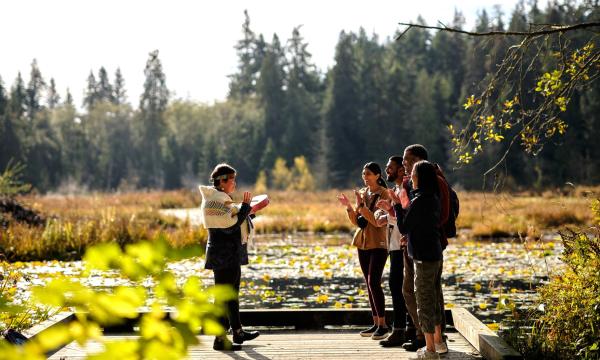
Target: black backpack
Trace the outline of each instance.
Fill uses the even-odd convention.
[[[449,197],[449,212],[448,221],[443,224],[443,229],[445,234],[447,238],[452,238],[457,236],[456,221],[459,214],[459,200],[457,194],[450,186],[446,181],[448,185]]]

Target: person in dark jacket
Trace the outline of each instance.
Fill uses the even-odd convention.
[[[418,358],[429,359],[437,359],[442,349],[435,348],[445,346],[441,335],[442,314],[443,310],[440,305],[440,293],[437,275],[442,264],[442,252],[440,223],[441,211],[439,196],[439,188],[435,166],[424,159],[414,164],[411,175],[412,186],[410,206],[406,210],[402,208],[400,198],[394,194],[389,193],[396,204],[394,208],[397,215],[398,227],[401,233],[406,234],[408,238],[408,254],[413,259],[415,291],[419,324],[425,336],[426,346],[417,351]]]
[[[213,186],[199,186],[202,197],[201,211],[204,225],[208,230],[205,268],[213,270],[215,285],[229,285],[235,290],[235,298],[227,302],[227,318],[221,317],[221,323],[226,331],[231,326],[233,333],[233,343],[224,335],[216,337],[213,346],[214,350],[240,350],[242,342],[254,339],[260,334],[256,331],[251,332],[242,330],[239,311],[239,291],[241,275],[241,265],[248,265],[247,240],[251,232],[251,223],[249,217],[251,210],[250,202],[252,197],[250,192],[245,192],[241,206],[236,207],[230,195],[236,190],[236,170],[227,164],[218,164],[210,175]]]

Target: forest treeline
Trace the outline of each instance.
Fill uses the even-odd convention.
[[[273,175],[289,164],[289,174],[302,173],[306,183],[322,188],[341,187],[359,184],[362,165],[369,160],[384,163],[390,155],[400,154],[409,143],[422,143],[429,149],[431,159],[441,164],[454,184],[468,189],[481,188],[484,172],[499,159],[507,145],[493,145],[469,167],[454,169],[456,162],[452,155],[448,124],[459,126],[470,116],[462,106],[468,96],[480,92],[508,48],[519,41],[518,37],[469,37],[449,32],[412,29],[396,42],[392,33],[383,39],[362,29],[355,32],[341,31],[335,51],[335,65],[329,69],[318,69],[312,61],[308,44],[298,27],[292,29],[291,37],[284,41],[275,33],[270,40],[252,30],[250,18],[246,12],[241,38],[237,43],[238,69],[230,78],[230,90],[226,100],[212,104],[172,98],[168,88],[167,74],[163,73],[158,51],[150,53],[146,64],[144,89],[137,102],[126,94],[125,80],[118,68],[113,76],[103,67],[89,71],[82,107],[74,104],[71,93],[57,94],[55,78],[45,79],[35,59],[27,80],[20,73],[9,87],[0,77],[0,172],[10,164],[25,163],[24,180],[43,192],[74,185],[92,190],[155,188],[171,189],[206,181],[213,165],[226,160],[239,170],[241,183],[285,187],[272,181]],[[594,184],[600,179],[600,85],[596,82],[573,95],[564,116],[568,127],[566,134],[547,143],[542,152],[533,157],[517,150],[512,152],[498,172],[505,186],[513,188],[542,188],[566,183]],[[535,1],[519,3],[505,16],[499,6],[489,13],[482,9],[476,20],[475,31],[506,30],[527,31],[531,24],[571,24],[600,19],[598,0],[551,2],[542,10]],[[535,85],[539,76],[550,69],[555,58],[551,48],[532,59],[533,65],[523,81],[530,101],[535,101]],[[565,35],[565,44],[574,49],[590,39],[590,31]],[[458,10],[446,25],[463,29],[465,18]]]

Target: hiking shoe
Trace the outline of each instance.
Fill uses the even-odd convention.
[[[444,354],[448,353],[448,350],[447,343],[444,341],[440,343],[435,343],[435,349],[438,354]]]
[[[423,347],[426,345],[424,337],[417,337],[412,341],[408,342],[402,345],[403,348],[408,351],[413,352],[414,352]]]
[[[375,331],[376,331],[378,327],[377,325],[373,325],[371,328],[364,330],[360,332],[360,335],[364,337],[371,337]]]
[[[252,340],[256,338],[261,334],[257,331],[246,331],[242,329],[241,329],[237,331],[233,331],[233,343],[240,344],[241,344],[245,341],[247,341]]]
[[[427,351],[426,347],[424,348],[418,349],[417,354],[417,359],[436,360],[440,359],[440,357],[438,353],[437,352],[433,352]]]
[[[227,337],[223,336],[221,337],[216,337],[213,344],[213,349],[219,351],[238,351],[242,349],[242,346],[238,344],[233,344]]]
[[[386,327],[383,327],[379,326],[374,333],[373,333],[371,337],[373,340],[377,340],[384,339],[387,335],[389,331],[390,330]]]
[[[404,343],[406,339],[405,338],[405,331],[401,329],[394,329],[390,335],[384,340],[380,341],[379,344],[384,347],[389,347],[402,346]]]

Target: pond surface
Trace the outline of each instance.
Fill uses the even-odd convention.
[[[243,267],[240,299],[242,308],[305,308],[324,307],[347,308],[369,308],[368,299],[355,248],[350,246],[351,235],[294,237],[277,235],[259,237],[251,247],[250,265]],[[559,271],[562,263],[559,258],[562,248],[551,241],[524,243],[517,241],[494,242],[486,241],[451,241],[445,252],[443,287],[446,307],[464,306],[487,324],[498,322],[507,317],[512,307],[520,308],[533,305],[536,299],[535,288],[548,279],[549,274]],[[113,273],[98,273],[85,277],[81,277],[83,266],[80,261],[72,262],[44,262],[16,263],[11,264],[23,276],[17,283],[17,300],[26,301],[29,296],[29,288],[33,285],[42,285],[50,278],[58,274],[80,279],[82,283],[99,288],[108,288],[128,283]],[[169,268],[182,281],[190,275],[200,276],[206,285],[212,285],[212,272],[204,269],[203,259],[199,257],[170,263]],[[388,286],[389,260],[383,278],[387,306],[391,309],[391,298]]]

